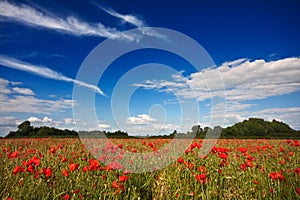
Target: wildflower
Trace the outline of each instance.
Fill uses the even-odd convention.
[[[119,186],[118,182],[117,181],[113,181],[111,185],[112,188],[118,188]]]
[[[297,194],[300,196],[300,187],[295,189]]]
[[[199,172],[206,173],[206,167],[204,166],[199,166],[198,169]]]
[[[249,150],[246,148],[239,148],[238,150],[242,153],[245,153]]]
[[[69,165],[69,169],[70,171],[74,171],[74,170],[78,169],[79,164],[70,163]]]
[[[52,175],[52,171],[48,166],[45,171],[45,173],[46,177],[50,177]]]
[[[294,154],[294,152],[288,152],[289,157],[290,156],[293,156]]]
[[[83,167],[83,172],[87,172],[88,171],[88,167],[86,166]]]
[[[67,162],[68,159],[65,157],[62,159],[62,162]]]
[[[178,157],[177,163],[184,163],[184,159],[180,157],[179,159]]]
[[[226,153],[220,153],[219,156],[220,158],[225,160],[226,159],[228,158],[228,154]]]
[[[69,194],[67,192],[63,197],[64,200],[69,200],[70,198]]]
[[[244,164],[240,164],[240,168],[243,170],[247,170],[246,169],[247,166]]]
[[[40,164],[40,159],[35,156],[31,159],[31,161],[30,162],[36,166],[39,166]]]
[[[21,172],[22,167],[18,165],[14,168],[13,173],[14,175],[18,173],[20,170]]]
[[[280,147],[280,152],[282,152],[286,150],[282,147]]]
[[[281,181],[285,180],[284,179],[284,177],[282,173],[280,172],[271,172],[269,176],[270,176],[270,178],[274,180],[278,180],[279,179]]]
[[[69,175],[67,170],[64,169],[62,172],[63,176],[67,177]]]
[[[31,165],[30,164],[27,168],[27,171],[31,173],[35,172],[34,171],[34,167]]]
[[[81,190],[77,189],[73,191],[74,194],[78,194],[80,191]]]
[[[16,151],[12,153],[12,155],[11,153],[9,157],[11,158],[15,158],[20,154],[18,153],[20,152]]]
[[[294,173],[299,175],[300,177],[300,167],[295,169],[294,168]]]
[[[39,177],[39,173],[36,169],[34,178],[38,178]]]
[[[125,175],[121,175],[123,176],[119,176],[119,180],[120,182],[124,182],[129,179],[129,177]]]
[[[123,167],[120,163],[116,162],[111,162],[110,165],[109,163],[107,167],[114,169],[122,169]]]
[[[206,174],[199,174],[195,176],[196,180],[200,182],[202,185],[202,183],[206,183]]]

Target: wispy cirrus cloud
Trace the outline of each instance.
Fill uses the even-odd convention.
[[[97,86],[80,81],[70,78],[64,75],[49,68],[41,66],[37,66],[32,64],[26,63],[16,59],[9,57],[0,55],[0,65],[11,68],[23,71],[37,75],[46,78],[63,81],[67,82],[71,82],[80,86],[81,86],[94,90],[98,93],[105,96],[104,92]]]
[[[144,20],[140,19],[136,16],[132,15],[126,15],[119,13],[114,10],[110,8],[105,8],[101,6],[97,5],[97,6],[110,15],[111,15],[124,21],[137,27],[142,27],[147,26],[147,25]]]
[[[19,5],[5,1],[0,1],[0,16],[12,21],[13,21],[29,26],[47,29],[56,31],[64,34],[68,34],[76,36],[91,36],[108,38],[113,39],[123,39],[133,41],[139,36],[133,35],[125,34],[115,28],[106,27],[101,22],[93,23],[85,22],[79,19],[72,16],[69,16],[65,18],[60,18],[52,14],[44,12],[23,4]]]
[[[166,36],[155,31],[148,27],[147,23],[142,19],[135,15],[131,14],[122,14],[116,11],[111,8],[105,8],[101,6],[96,4],[96,6],[97,6],[108,14],[119,19],[136,27],[140,28],[142,34],[158,38],[165,40],[167,40],[167,36]]]

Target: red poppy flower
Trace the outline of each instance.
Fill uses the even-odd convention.
[[[34,167],[31,165],[30,164],[27,168],[27,171],[31,173],[35,172],[34,171]]]
[[[246,169],[247,166],[244,164],[240,164],[240,168],[243,170],[247,170]]]
[[[300,177],[300,166],[298,169],[297,167],[294,171],[294,173],[298,174]]]
[[[74,170],[78,169],[79,164],[70,163],[69,165],[69,169],[70,171],[74,171]]]
[[[75,193],[73,194],[78,194],[80,191],[81,190],[77,189],[73,191]]]
[[[294,152],[288,152],[289,157],[290,156],[293,156],[294,154]]]
[[[46,177],[50,177],[52,175],[52,171],[48,166],[45,171],[45,173]]]
[[[67,177],[69,175],[67,170],[64,169],[62,172],[63,176]]]
[[[201,183],[205,183],[206,181],[206,174],[199,174],[195,176],[196,180],[200,182]]]
[[[285,180],[284,179],[284,177],[282,173],[280,172],[271,172],[269,176],[270,176],[271,179],[275,180],[279,179],[281,181]]]
[[[65,157],[62,159],[62,162],[67,162],[68,159]]]
[[[226,153],[220,153],[219,156],[221,159],[227,159],[228,158],[228,154]]]
[[[36,169],[34,178],[38,178],[39,177],[39,173]]]
[[[88,171],[88,167],[86,166],[83,167],[83,172],[87,172]]]
[[[300,187],[295,189],[297,194],[300,196]]]
[[[277,178],[277,174],[275,172],[271,172],[269,175],[271,179],[276,180]]]
[[[21,171],[22,167],[18,165],[14,168],[13,173],[14,175],[20,171]]]
[[[20,152],[16,151],[12,153],[12,155],[11,153],[9,157],[11,158],[15,158],[20,154],[18,153]]]
[[[111,185],[112,188],[118,188],[119,186],[118,182],[117,181],[113,181]]]
[[[31,163],[35,165],[35,166],[39,166],[40,164],[40,159],[35,156],[31,159]]]
[[[67,192],[63,197],[64,200],[69,200],[70,198],[69,194]]]
[[[204,166],[199,166],[198,169],[199,172],[206,173],[206,167]]]
[[[238,150],[242,153],[245,153],[249,150],[246,148],[239,148]]]
[[[123,176],[119,176],[119,180],[120,182],[124,182],[129,179],[129,177],[125,175],[121,175]]]
[[[180,163],[184,163],[184,159],[180,157],[181,158],[178,158],[177,162]]]

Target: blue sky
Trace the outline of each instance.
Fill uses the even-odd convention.
[[[0,135],[5,135],[12,130],[16,130],[17,124],[28,119],[35,126],[50,126],[80,130],[124,130],[132,134],[162,134],[169,133],[176,129],[183,132],[190,130],[191,126],[198,123],[202,126],[220,125],[224,127],[251,117],[259,117],[268,120],[276,119],[286,122],[296,129],[300,129],[300,57],[299,1],[235,1],[228,1],[132,1],[128,2],[120,1],[0,1]],[[128,44],[140,42],[141,38],[152,37],[164,42],[168,41],[168,36],[157,32],[141,31],[137,34],[123,33],[134,28],[143,28],[148,26],[165,28],[177,31],[188,36],[200,44],[208,53],[215,64],[196,69],[186,60],[173,53],[156,49],[144,49],[130,52],[115,59],[102,75],[99,82],[95,84],[85,80],[76,79],[82,63],[93,49],[106,40],[126,42]],[[83,119],[73,118],[72,106],[80,106],[78,100],[73,97],[73,88],[80,88],[93,93],[95,97],[94,110],[97,117],[96,121],[88,115]],[[134,92],[128,97],[131,88],[135,88]],[[108,48],[107,52],[114,52],[113,48]],[[99,59],[106,59],[99,55]]]

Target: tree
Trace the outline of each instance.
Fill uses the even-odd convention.
[[[200,134],[198,133],[202,132],[202,129],[200,125],[196,125],[191,128],[191,129],[193,133]]]
[[[22,122],[19,126],[18,124],[18,128],[17,132],[22,136],[27,136],[33,131],[33,127],[31,126],[29,125],[31,125],[29,121],[25,120],[27,121]]]

